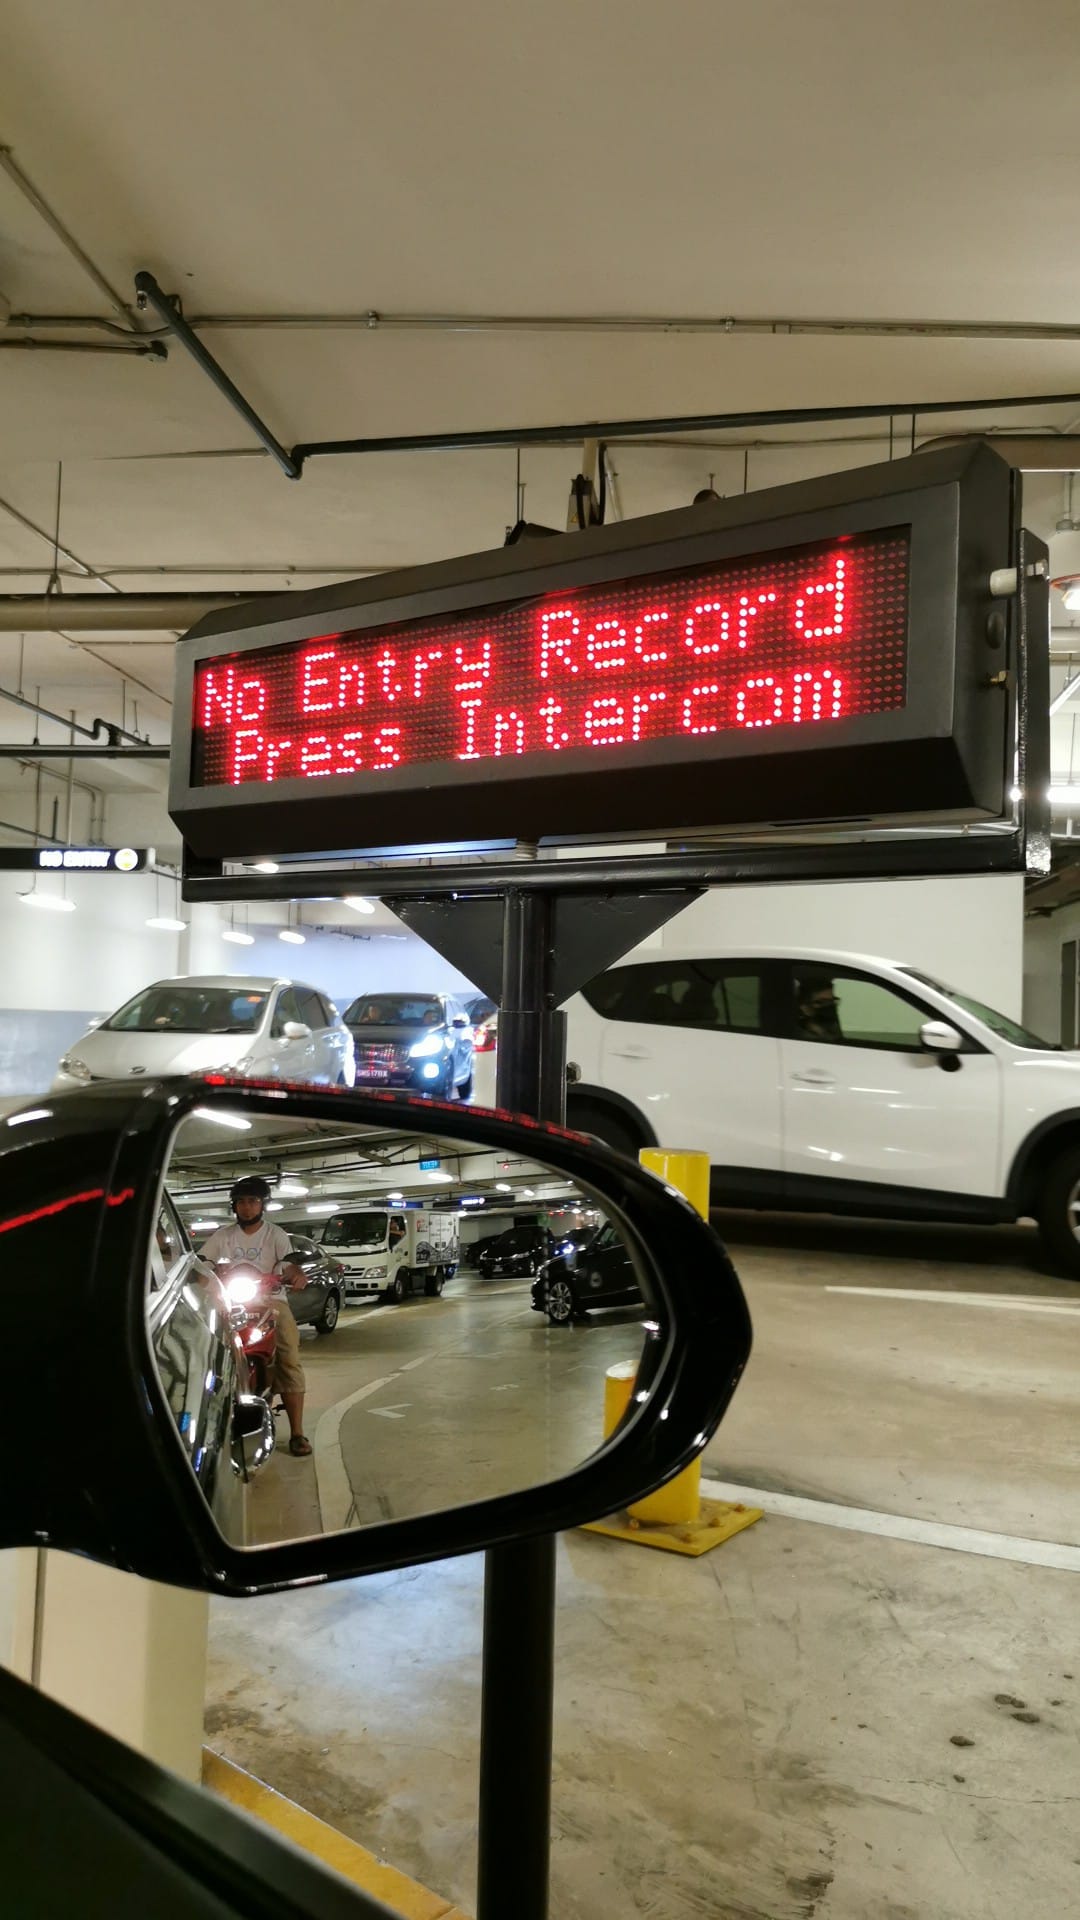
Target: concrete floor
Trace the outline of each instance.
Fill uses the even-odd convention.
[[[1023,1231],[963,1232],[730,1216],[722,1224],[751,1298],[757,1345],[745,1382],[706,1459],[706,1474],[856,1508],[856,1532],[773,1515],[697,1563],[577,1533],[560,1541],[552,1916],[585,1920],[622,1912],[664,1920],[1009,1920],[1020,1912],[1060,1920],[1080,1909],[1080,1847],[1073,1833],[1080,1790],[1080,1642],[1077,1572],[1026,1563],[1024,1540],[1078,1542],[1072,1379],[1080,1290],[1039,1271],[1034,1237]],[[468,1909],[472,1902],[482,1565],[469,1559],[266,1600],[214,1604],[207,1734],[219,1750]],[[431,1365],[401,1372],[453,1318],[480,1327],[497,1388],[524,1346],[573,1356],[581,1384],[560,1389],[561,1405],[585,1411],[614,1344],[633,1334],[632,1320],[549,1334],[524,1305],[523,1295],[382,1309],[304,1354],[326,1405],[338,1396],[346,1360],[321,1357],[340,1340],[379,1342],[372,1407],[410,1405],[399,1420],[368,1418],[353,1480],[382,1428],[396,1446],[447,1404]],[[992,1530],[1008,1560],[875,1535],[875,1512]],[[282,1459],[298,1512],[310,1509],[311,1467]],[[926,1289],[949,1300],[904,1300],[900,1291]],[[825,1291],[837,1285],[879,1289],[868,1296]]]

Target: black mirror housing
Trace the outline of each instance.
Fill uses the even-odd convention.
[[[147,1577],[234,1596],[270,1591],[477,1551],[526,1535],[556,1532],[620,1508],[660,1485],[700,1453],[721,1419],[750,1353],[751,1323],[738,1278],[717,1237],[684,1200],[630,1160],[576,1134],[532,1120],[404,1094],[258,1085],[217,1076],[146,1083],[108,1083],[51,1097],[39,1112],[0,1120],[0,1243],[7,1270],[37,1289],[28,1347],[15,1377],[13,1423],[24,1442],[0,1518],[0,1546],[46,1545],[75,1551]],[[193,1477],[153,1362],[146,1321],[146,1260],[175,1127],[193,1108],[224,1101],[233,1112],[282,1113],[367,1126],[423,1129],[537,1157],[593,1193],[634,1250],[653,1310],[633,1408],[613,1436],[573,1472],[546,1484],[444,1511],[276,1545],[242,1548],[223,1539]],[[56,1405],[85,1404],[90,1392],[94,1408],[78,1438],[50,1413]],[[241,1420],[234,1434],[240,1461],[260,1437]]]

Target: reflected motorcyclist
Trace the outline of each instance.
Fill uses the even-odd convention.
[[[302,1428],[306,1380],[300,1360],[299,1330],[283,1289],[301,1290],[307,1285],[305,1276],[294,1260],[289,1235],[267,1218],[265,1209],[272,1189],[262,1176],[247,1176],[236,1181],[230,1191],[229,1199],[237,1224],[216,1229],[204,1245],[201,1256],[222,1272],[239,1263],[249,1264],[261,1273],[273,1277],[278,1284],[272,1301],[276,1325],[275,1354],[271,1384],[280,1394],[290,1425],[289,1452],[295,1456],[309,1456],[313,1449]]]

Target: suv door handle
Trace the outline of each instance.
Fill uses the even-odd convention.
[[[810,1086],[830,1086],[836,1084],[836,1077],[826,1069],[810,1067],[802,1071],[794,1071],[790,1077],[797,1083]]]

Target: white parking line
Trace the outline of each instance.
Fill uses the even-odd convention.
[[[1066,1317],[1080,1317],[1080,1307],[1032,1296],[1015,1296],[912,1289],[826,1285],[825,1292],[879,1298],[929,1302],[954,1306],[980,1307],[1010,1311],[1026,1311]]]
[[[1080,1546],[983,1531],[954,1524],[921,1520],[879,1511],[846,1506],[703,1478],[700,1491],[707,1497],[731,1503],[757,1507],[778,1516],[935,1547],[1053,1569],[1080,1572]]]

